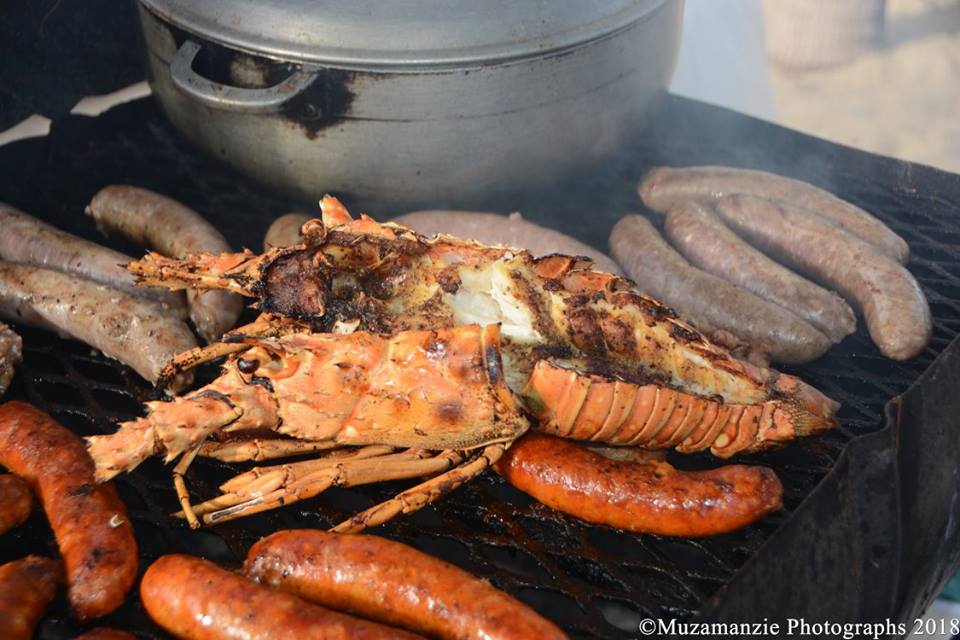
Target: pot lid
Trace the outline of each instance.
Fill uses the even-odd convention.
[[[639,20],[667,2],[680,0],[602,0],[553,2],[549,0],[147,0],[139,0],[147,9],[178,27],[217,43],[274,58],[339,65],[390,66],[458,64],[525,57],[568,48],[615,32]]]

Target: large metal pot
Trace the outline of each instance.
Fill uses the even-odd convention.
[[[555,4],[531,0],[486,0],[480,10],[472,0],[331,0],[321,3],[305,0],[139,0],[152,88],[173,124],[197,145],[257,179],[314,200],[325,192],[349,194],[364,207],[383,215],[411,207],[482,206],[486,195],[562,179],[613,149],[624,136],[642,127],[650,107],[669,85],[678,49],[683,0],[612,0]]]

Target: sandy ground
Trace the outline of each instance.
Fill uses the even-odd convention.
[[[775,119],[784,125],[859,148],[926,164],[960,174],[960,3],[956,0],[889,0],[887,7],[886,45],[845,64],[825,69],[792,73],[771,65],[770,78],[775,104]]]

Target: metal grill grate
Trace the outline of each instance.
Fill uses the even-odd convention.
[[[846,186],[908,240],[915,255],[909,267],[921,281],[935,316],[935,334],[925,354],[905,364],[882,359],[862,328],[818,362],[790,370],[842,402],[839,430],[744,460],[774,467],[785,487],[785,510],[737,533],[701,540],[669,539],[590,526],[558,514],[526,497],[489,472],[432,507],[374,530],[452,562],[508,591],[566,628],[573,637],[614,638],[635,635],[640,618],[688,618],[750,558],[830,470],[849,438],[880,429],[883,403],[906,388],[960,330],[960,205],[916,193],[887,189],[872,202],[877,186],[857,188],[857,178],[827,165],[822,169],[844,177]],[[55,128],[51,138],[0,148],[0,168],[9,178],[0,198],[86,237],[98,237],[79,211],[97,189],[111,182],[129,181],[163,191],[205,212],[236,244],[257,248],[270,218],[288,209],[290,203],[273,198],[187,148],[174,137],[150,102],[142,102],[115,109],[97,120],[71,118]],[[409,483],[392,483],[347,490],[332,490],[315,500],[196,532],[166,515],[177,508],[168,469],[153,459],[116,482],[133,518],[145,568],[153,559],[167,552],[190,552],[235,568],[255,539],[281,528],[328,526],[397,492]],[[8,397],[32,401],[81,435],[111,432],[115,421],[135,417],[151,391],[132,371],[91,352],[88,346],[24,328],[25,358]],[[623,211],[639,208],[632,188],[645,166],[666,161],[678,164],[736,161],[722,135],[691,150],[675,145],[665,158],[668,143],[654,136],[641,139],[596,176],[584,176],[559,194],[541,194],[519,201],[526,216],[572,232],[601,247],[611,225]],[[0,540],[0,562],[32,552],[53,553],[56,547],[41,513]],[[213,495],[218,484],[241,468],[199,459],[187,475],[196,500]],[[127,605],[101,623],[134,630],[143,638],[163,637],[132,596]],[[40,628],[39,638],[65,638],[80,630],[68,617],[65,599],[61,596]],[[670,460],[681,467],[696,468],[718,464],[706,456],[673,456]],[[794,158],[769,155],[766,165],[789,174]],[[581,212],[601,201],[603,205],[585,226]]]

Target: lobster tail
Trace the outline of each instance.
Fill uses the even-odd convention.
[[[547,361],[539,361],[521,395],[527,408],[540,422],[539,430],[562,437],[653,449],[670,448],[686,453],[709,449],[716,456],[726,458],[735,454],[756,452],[786,441],[830,428],[836,423],[829,404],[817,412],[808,411],[805,400],[792,397],[775,398],[756,404],[726,403],[718,399],[701,397],[659,385],[633,383],[568,369]]]

